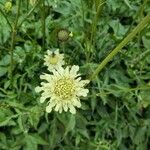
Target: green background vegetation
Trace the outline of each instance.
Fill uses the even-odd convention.
[[[6,0],[1,0],[0,5],[0,150],[148,150],[150,146],[150,27],[148,24],[143,25],[143,30],[134,36],[113,59],[109,59],[108,64],[103,66],[103,70],[97,72],[88,86],[90,91],[87,98],[82,99],[82,108],[77,110],[77,114],[73,115],[69,113],[61,113],[53,112],[49,114],[45,113],[45,108],[46,104],[39,104],[39,95],[35,93],[34,88],[40,84],[39,76],[43,72],[47,72],[47,68],[43,64],[43,58],[47,49],[52,49],[59,48],[61,53],[65,53],[65,60],[67,65],[79,65],[83,78],[91,78],[94,71],[99,65],[108,55],[142,20],[150,11],[150,1],[146,0],[56,0],[39,0],[32,6],[28,0],[13,0],[11,10],[5,7]],[[73,32],[73,37],[68,38],[68,41],[62,42],[57,39],[57,32],[61,29],[68,29],[68,31]]]

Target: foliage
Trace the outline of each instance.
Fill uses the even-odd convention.
[[[81,73],[87,78],[92,74],[99,64],[122,40],[144,17],[150,10],[150,2],[146,0],[138,0],[134,1],[124,0],[65,0],[61,1],[55,0],[41,0],[30,3],[31,1],[12,0],[12,6],[7,11],[5,7],[6,0],[1,0],[0,5],[0,150],[38,150],[56,150],[54,149],[68,150],[147,150],[150,145],[150,101],[149,97],[150,93],[150,26],[145,27],[143,31],[141,32],[114,57],[95,79],[93,79],[88,87],[90,91],[87,98],[82,100],[82,108],[77,110],[77,114],[64,113],[60,114],[55,112],[48,114],[45,111],[45,105],[39,103],[39,96],[35,93],[34,89],[40,82],[39,76],[42,72],[46,72],[46,67],[43,66],[43,59],[47,49],[52,49],[59,48],[61,52],[65,54],[65,60],[68,65],[79,65]],[[74,35],[64,42],[57,40],[57,32],[61,29],[66,29]]]

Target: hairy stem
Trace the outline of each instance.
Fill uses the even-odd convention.
[[[108,56],[101,62],[97,68],[93,73],[90,78],[90,80],[93,80],[100,72],[107,64],[123,47],[138,33],[142,31],[145,27],[146,25],[150,23],[150,14],[147,15],[147,16],[143,18],[143,20],[131,31],[132,32],[128,34],[117,47],[110,52],[110,54],[108,54]]]

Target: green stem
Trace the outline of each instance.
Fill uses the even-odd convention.
[[[91,45],[92,45],[94,36],[96,32],[96,28],[100,14],[100,12],[102,9],[103,4],[104,4],[103,0],[101,2],[101,0],[98,2],[95,1],[95,5],[96,9],[95,7],[96,11],[96,14],[92,22],[92,26],[91,31],[92,29],[90,40]],[[97,4],[98,3],[100,4]]]
[[[144,1],[141,7],[140,8],[139,15],[138,16],[140,20],[144,17],[144,7],[146,6],[147,2],[147,0],[144,0]],[[138,48],[140,51],[140,48],[142,37],[140,32],[138,35]]]
[[[91,62],[90,61],[93,55],[93,52],[91,57],[90,59],[90,54],[92,51],[92,44],[94,48],[95,44],[94,39],[95,32],[96,34],[96,29],[97,25],[101,10],[102,10],[102,6],[103,6],[105,2],[102,1],[104,0],[96,1],[97,0],[93,1],[95,2],[95,6],[96,14],[92,21],[91,30],[92,31],[91,34],[89,42],[90,43],[87,54],[87,62]]]
[[[130,92],[140,90],[150,90],[150,86],[138,86],[140,87],[130,88],[129,89],[127,88],[121,87],[121,88],[116,91],[123,92]],[[109,89],[105,88],[102,89],[107,91],[109,92],[103,92],[95,94],[98,96],[105,94],[106,95],[112,94],[111,90],[110,92]]]
[[[85,24],[84,21],[84,13],[85,15],[84,9],[83,0],[81,0],[82,13],[82,18],[83,26],[83,28]]]
[[[19,24],[18,27],[20,27],[26,19],[27,18],[30,16],[35,9],[39,3],[39,0],[37,0],[36,4],[34,6],[27,14]]]
[[[92,75],[91,74],[90,80],[93,80],[99,73],[107,64],[123,47],[138,33],[144,29],[146,25],[150,23],[150,16],[149,14],[145,17],[144,17],[142,21],[133,29],[131,33],[128,34],[116,48],[109,53],[111,54],[108,54],[108,55],[99,65]]]
[[[4,12],[0,9],[1,14],[3,15],[11,29],[12,31],[12,26],[10,22]]]
[[[46,22],[45,17],[45,0],[43,0],[42,3],[42,10],[41,8],[42,12],[42,27],[43,37],[42,38],[43,50],[45,50],[45,25],[46,27],[45,23],[46,24],[45,20]]]
[[[13,66],[14,62],[13,57],[13,52],[15,44],[16,35],[17,31],[17,26],[19,18],[20,13],[21,1],[22,0],[19,0],[18,5],[17,13],[16,18],[14,24],[14,26],[12,28],[11,43],[10,54],[11,59],[10,68],[10,72],[9,72],[11,84],[12,86],[13,74]]]

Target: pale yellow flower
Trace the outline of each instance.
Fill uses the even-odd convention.
[[[44,62],[45,60],[44,65],[46,65],[47,66],[49,71],[53,71],[53,69],[56,69],[63,65],[64,65],[65,61],[64,63],[64,54],[60,54],[59,51],[59,49],[57,49],[57,50],[53,52],[49,50],[47,50],[47,55],[45,55]]]
[[[85,85],[89,83],[89,80],[81,80],[81,77],[78,76],[81,75],[76,73],[79,71],[79,66],[75,66],[75,65],[70,68],[68,67],[65,68],[65,69],[61,67],[57,68],[57,70],[53,70],[53,75],[48,74],[44,74],[40,76],[41,79],[46,80],[46,82],[42,82],[41,85],[41,87],[36,87],[35,90],[37,92],[42,92],[40,100],[41,104],[42,103],[46,100],[48,101],[48,105],[46,108],[46,112],[50,113],[52,110],[53,108],[56,112],[57,110],[60,114],[63,110],[66,112],[69,110],[73,115],[74,113],[75,115],[76,111],[75,107],[81,108],[80,97],[86,97],[89,90],[84,88]]]

